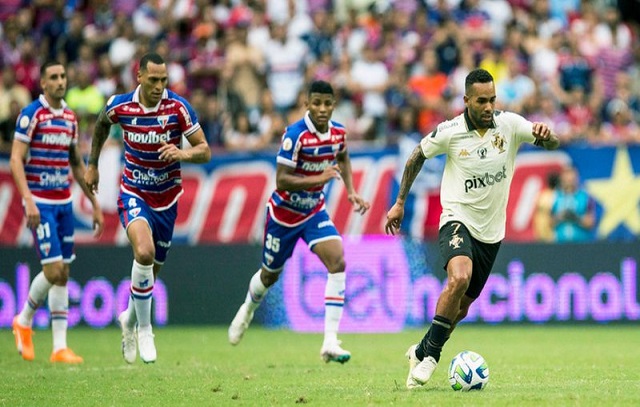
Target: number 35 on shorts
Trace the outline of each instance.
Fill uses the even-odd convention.
[[[278,253],[280,249],[280,238],[274,237],[270,234],[266,235],[265,247],[266,249],[271,251],[274,253]]]

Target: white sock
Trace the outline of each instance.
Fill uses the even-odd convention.
[[[154,282],[153,265],[144,265],[140,264],[134,260],[133,262],[131,278],[131,293],[134,298],[135,315],[138,323],[138,329],[143,331],[151,329],[151,313],[152,297]]]
[[[134,327],[137,321],[136,315],[135,304],[135,300],[134,300],[132,292],[130,290],[130,294],[128,300],[128,305],[126,310],[125,311],[125,323],[127,327],[132,328]]]
[[[259,307],[262,301],[268,292],[269,288],[266,287],[262,282],[260,277],[261,271],[260,268],[252,277],[250,281],[249,288],[245,299],[245,303],[247,306],[250,312],[252,312]]]
[[[51,316],[51,321],[53,340],[53,352],[67,348],[68,306],[69,302],[68,297],[68,291],[67,286],[60,286],[54,285],[49,289],[48,304]]]
[[[46,278],[43,271],[40,271],[33,279],[30,287],[27,301],[24,305],[22,310],[19,315],[18,319],[18,323],[23,326],[31,327],[34,315],[39,306],[43,304],[47,296],[52,285]]]
[[[325,326],[324,339],[325,343],[330,342],[337,341],[337,335],[341,318],[343,313],[344,300],[346,285],[346,274],[343,272],[333,274],[329,273],[325,289]]]

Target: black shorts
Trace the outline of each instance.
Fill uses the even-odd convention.
[[[468,257],[472,260],[472,273],[470,285],[465,293],[469,298],[477,299],[488,279],[499,250],[501,242],[493,243],[484,243],[472,237],[465,225],[457,221],[453,221],[444,225],[439,231],[439,244],[441,256],[443,257],[445,272],[448,263],[453,257],[462,255]]]

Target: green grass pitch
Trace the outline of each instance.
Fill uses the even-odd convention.
[[[51,351],[51,330],[37,330],[35,337],[36,361],[24,362],[16,352],[11,330],[0,330],[0,406],[279,406],[283,405],[344,406],[640,406],[640,328],[636,325],[627,325],[499,326],[461,325],[446,346],[438,369],[429,383],[422,389],[407,391],[404,386],[407,372],[406,349],[421,338],[423,331],[409,330],[395,334],[346,334],[341,336],[344,347],[352,352],[352,360],[345,364],[325,364],[319,357],[322,336],[251,327],[240,346],[232,347],[226,341],[226,327],[168,327],[155,329],[159,361],[147,366],[139,361],[132,365],[124,363],[120,351],[120,332],[116,327],[100,330],[79,327],[69,330],[68,342],[74,350],[85,358],[84,364],[77,366],[53,365],[47,361]],[[476,351],[485,357],[490,369],[490,382],[485,390],[467,393],[453,392],[447,381],[447,366],[454,354],[465,349]]]

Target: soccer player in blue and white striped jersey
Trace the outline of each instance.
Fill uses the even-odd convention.
[[[68,281],[70,263],[75,259],[74,248],[74,233],[70,171],[93,206],[93,226],[98,237],[103,227],[103,215],[95,197],[89,190],[83,180],[85,168],[78,146],[78,123],[75,113],[68,107],[63,99],[67,88],[67,78],[64,66],[55,60],[43,64],[40,71],[43,93],[39,98],[23,109],[18,117],[11,154],[10,165],[15,183],[23,201],[27,227],[32,230],[34,241],[43,269],[32,281],[27,301],[22,310],[13,320],[13,329],[18,350],[25,360],[33,360],[35,356],[32,340],[32,323],[35,312],[48,296],[53,336],[53,351],[50,362],[80,363],[84,360],[67,347]]]

